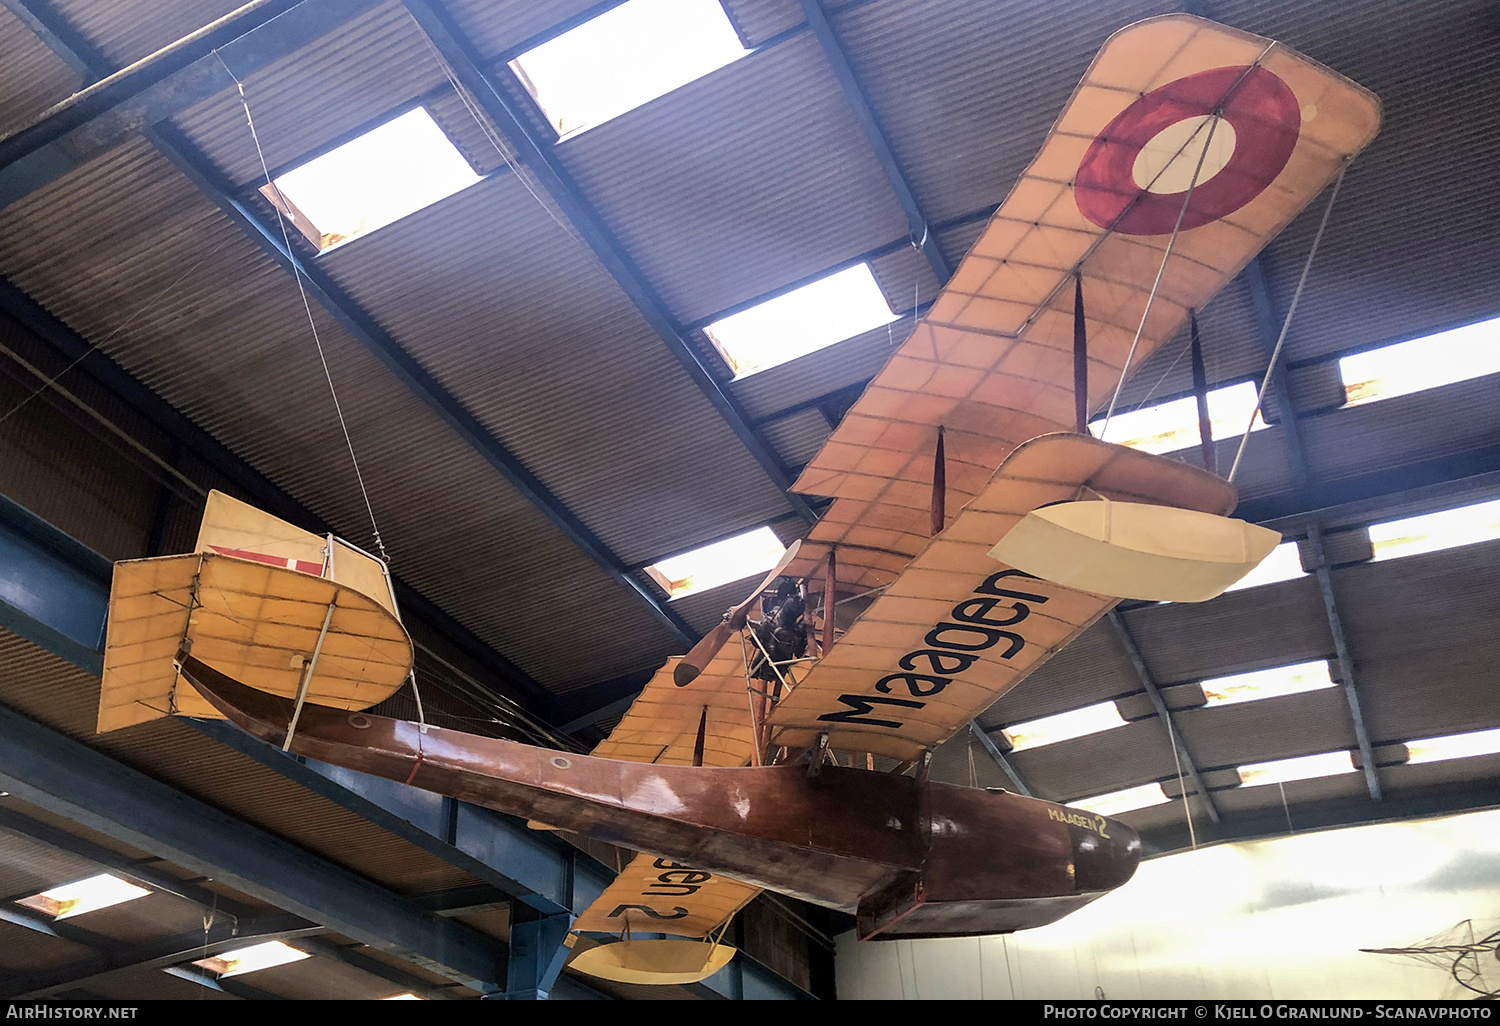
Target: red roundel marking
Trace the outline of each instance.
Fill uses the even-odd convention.
[[[1091,144],[1075,177],[1075,197],[1080,210],[1092,223],[1130,235],[1170,234],[1181,211],[1185,193],[1153,193],[1138,187],[1132,172],[1140,150],[1162,130],[1182,120],[1209,115],[1232,88],[1235,92],[1223,106],[1223,117],[1236,131],[1236,144],[1231,158],[1215,176],[1197,184],[1181,224],[1186,231],[1230,214],[1258,196],[1281,172],[1296,145],[1301,121],[1300,107],[1292,91],[1277,75],[1257,66],[1248,70],[1244,66],[1214,69],[1179,78],[1141,97],[1119,114]]]

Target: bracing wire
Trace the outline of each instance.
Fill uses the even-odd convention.
[[[1101,436],[1106,432],[1134,358],[1137,348],[1156,298],[1165,272],[1211,145],[1215,131],[1223,114],[1217,110],[1209,124],[1208,132],[1183,201],[1161,263],[1154,281],[1112,397],[1101,430]]]
[[[1256,417],[1261,411],[1265,396],[1280,358],[1292,319],[1304,289],[1312,264],[1325,230],[1348,165],[1344,163],[1335,181],[1318,228],[1311,246],[1270,358],[1267,370],[1257,394],[1257,402],[1252,412],[1227,479],[1233,482],[1245,451],[1248,439],[1253,429]],[[1290,418],[1292,411],[1286,410],[1282,412],[1284,418]],[[1291,397],[1284,397],[1289,404]]]
[[[477,103],[462,84],[455,72],[427,34],[413,16],[413,21],[432,55],[459,99],[475,122],[486,139],[526,190],[565,234],[579,245],[587,247],[570,226],[563,221],[552,208],[533,188],[527,175],[505,147],[495,131],[479,110]]]
[[[1195,829],[1181,762],[1178,745],[1172,720],[1169,715],[1164,718],[1167,727],[1177,773],[1178,781],[1190,836],[1190,843],[1194,850],[1197,846]],[[1206,793],[1203,799],[1208,800]]]
[[[215,54],[236,86],[268,188],[274,192],[277,202],[273,203],[288,259],[291,266],[311,332],[355,474],[371,523],[374,540],[383,562],[389,564],[389,558],[384,545],[349,429],[341,405],[307,294],[300,261],[291,244],[283,210],[291,208],[271,176],[243,85],[216,49]]]

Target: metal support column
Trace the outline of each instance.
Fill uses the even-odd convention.
[[[565,912],[512,922],[506,990],[491,997],[509,1000],[547,1000],[570,952],[570,947],[566,944],[573,917]]]
[[[975,720],[969,723],[969,730],[993,760],[1007,776],[1018,793],[1030,797],[1034,795],[1021,776],[979,723]]]
[[[1190,779],[1201,798],[1212,822],[1219,825],[1222,821],[1221,814],[1201,777],[1187,744],[1162,696],[1158,686],[1146,665],[1134,638],[1118,611],[1112,610],[1106,614],[1107,618],[1149,698],[1157,715],[1168,728],[1184,772]]]

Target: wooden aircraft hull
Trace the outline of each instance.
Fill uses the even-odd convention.
[[[677,862],[682,871],[657,894],[642,895],[640,908],[650,919],[671,920],[682,910],[671,900],[693,886],[694,869],[722,874],[857,915],[863,937],[967,936],[1016,930],[1050,923],[1130,879],[1140,858],[1140,841],[1129,827],[1100,816],[1004,792],[917,781],[911,777],[829,766],[810,777],[807,765],[734,768],[685,767],[614,761],[553,751],[476,735],[366,714],[309,706],[303,710],[290,750],[311,758],[399,781]],[[279,746],[283,740],[293,703],[240,684],[189,656],[181,672],[215,707],[248,732]]]

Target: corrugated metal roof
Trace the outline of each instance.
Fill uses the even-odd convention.
[[[1001,201],[1034,155],[1097,50],[1113,31],[1145,16],[1179,8],[1174,5],[1125,0],[1085,4],[1038,4],[1029,0],[991,0],[985,3],[957,4],[872,3],[860,5],[834,17],[834,23],[922,207],[937,223]]]
[[[33,296],[262,472],[356,543],[370,545],[369,522],[293,282],[143,143],[118,150],[6,209],[0,217],[0,267]],[[407,388],[320,311],[319,330],[395,571],[540,680],[598,679],[643,664],[670,643],[666,629],[567,540]],[[563,592],[543,609],[534,599],[542,589]],[[28,244],[40,230],[51,244],[41,253]]]
[[[1101,794],[1121,788],[1121,780],[1141,781],[1164,778],[1174,773],[1174,764],[1164,725],[1155,719],[1140,721],[1070,740],[1012,753],[1007,757],[1035,793],[1053,800],[1064,801]]]
[[[794,0],[724,0],[723,6],[745,42],[752,46],[756,46],[775,36],[804,24],[805,20],[801,6]]]
[[[243,79],[244,90],[267,163],[273,172],[364,125],[448,81],[437,58],[405,8],[393,0],[358,16],[318,40]],[[262,168],[238,92],[231,87],[200,103],[173,119],[191,141],[237,184],[264,185]]]
[[[530,43],[538,35],[551,34],[555,26],[586,14],[602,6],[601,0],[550,0],[546,3],[535,0],[451,0],[443,5],[464,34],[482,56],[494,58],[509,54],[518,47]]]
[[[80,77],[68,67],[7,9],[0,7],[0,51],[6,55],[0,65],[0,138],[27,125],[50,106],[64,99],[81,86]]]
[[[621,558],[630,564],[786,512],[785,500],[634,307],[585,250],[557,224],[512,174],[473,187],[379,232],[334,250],[319,261],[370,313]],[[716,473],[706,477],[699,468],[711,463]]]
[[[557,152],[589,199],[679,319],[691,322],[815,273],[906,234],[906,221],[814,40],[800,36],[725,67],[615,119],[563,142]]]
[[[1174,714],[1175,724],[1197,763],[1204,767],[1230,767],[1302,755],[1313,751],[1357,747],[1350,711],[1342,689],[1337,687],[1303,694],[1245,702],[1222,707],[1185,710]]]
[[[51,0],[50,5],[68,24],[118,67],[128,65],[242,7],[240,0],[196,0],[189,4],[174,0]]]

